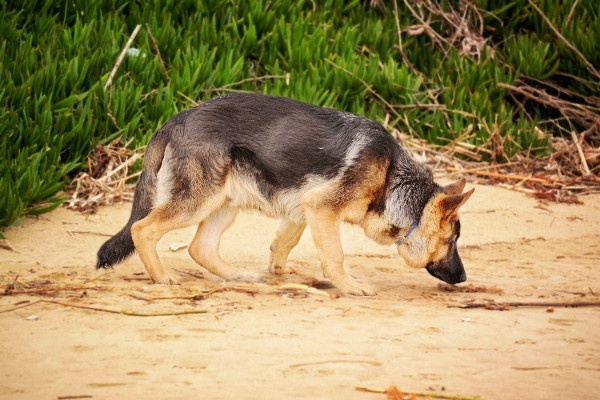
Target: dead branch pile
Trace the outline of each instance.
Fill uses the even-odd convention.
[[[487,44],[483,36],[483,18],[477,7],[466,1],[459,2],[458,9],[449,8],[445,11],[438,2],[429,0],[404,0],[404,3],[419,24],[413,25],[404,30],[410,37],[424,33],[428,35],[434,44],[442,49],[447,54],[450,47],[455,47],[460,54],[480,60],[484,48],[493,51]],[[438,33],[432,27],[434,17],[438,17],[442,25],[442,34]]]
[[[501,125],[488,128],[489,141],[479,147],[468,142],[470,129],[446,146],[436,148],[423,141],[405,136],[396,131],[395,135],[420,162],[427,164],[435,170],[470,176],[486,183],[496,184],[529,193],[537,198],[557,202],[580,203],[577,194],[600,191],[600,100],[595,97],[584,96],[550,81],[542,81],[522,74],[513,86],[499,82],[498,87],[506,89],[516,108],[530,118],[527,109],[538,106],[556,111],[560,117],[542,123],[554,125],[572,139],[550,138],[548,151],[552,154],[545,158],[531,158],[528,150],[509,158],[504,152],[505,142],[513,138],[501,134]],[[493,57],[495,50],[484,38],[484,22],[480,10],[469,1],[459,1],[448,7],[442,7],[437,0],[404,0],[405,5],[418,23],[402,30],[397,20],[400,44],[398,48],[407,65],[412,66],[402,51],[401,35],[405,33],[410,36],[426,34],[434,45],[446,54],[453,48],[463,55],[480,61],[482,52],[485,48]],[[553,26],[551,22],[533,2],[528,0],[532,7],[543,19],[559,40],[577,56],[595,76],[600,76],[588,60]],[[490,164],[480,163],[482,154],[491,160]],[[541,136],[545,135],[539,122],[536,131]],[[585,85],[596,86],[597,82],[582,81]]]
[[[431,39],[432,43],[447,55],[451,48],[455,48],[460,54],[480,61],[483,50],[487,48],[488,54],[495,55],[495,50],[484,37],[484,21],[480,10],[469,1],[459,1],[451,7],[442,7],[437,0],[404,0],[404,3],[418,23],[402,30],[398,24],[399,35],[405,33],[411,36],[426,34]],[[506,89],[518,111],[524,111],[527,116],[527,103],[532,103],[558,111],[562,117],[545,122],[559,126],[557,122],[566,122],[574,131],[576,126],[585,136],[597,144],[600,142],[600,100],[594,97],[584,96],[550,81],[542,81],[522,74],[513,86],[499,82],[498,87]],[[600,78],[600,74],[594,67],[554,26],[548,18],[536,5],[533,1],[528,1],[554,33],[559,41],[572,51],[588,68],[593,75]],[[598,86],[598,82],[591,82],[566,74],[564,78],[575,79],[589,86]],[[403,58],[412,69],[400,45],[399,49]],[[515,70],[511,65],[505,65],[510,69]],[[436,30],[437,25],[442,26]]]
[[[511,85],[498,83],[498,87],[506,89],[519,110],[526,110],[527,103],[536,103],[548,108],[554,109],[561,114],[561,118],[554,120],[546,121],[559,126],[558,123],[561,119],[568,122],[571,127],[580,127],[585,137],[599,142],[600,124],[600,99],[582,95],[551,82],[538,80],[530,77],[525,77],[516,81],[515,85]]]
[[[123,201],[131,201],[133,197],[133,186],[125,183],[139,174],[129,175],[129,170],[136,161],[141,158],[141,154],[130,150],[117,138],[107,145],[98,145],[88,157],[88,171],[79,173],[72,183],[71,188],[66,191],[70,197],[65,207],[82,212],[95,212],[99,206],[113,204]]]
[[[436,147],[424,140],[408,136],[396,130],[391,130],[394,135],[414,159],[429,166],[437,176],[446,174],[470,177],[471,181],[487,184],[494,184],[514,190],[522,191],[539,199],[564,203],[582,203],[577,195],[600,192],[600,148],[596,148],[584,141],[583,134],[570,140],[563,138],[551,138],[549,145],[550,156],[533,158],[526,152],[522,152],[510,158],[499,157],[509,161],[488,163],[479,161],[479,152],[475,146],[467,142],[455,141],[443,147]]]

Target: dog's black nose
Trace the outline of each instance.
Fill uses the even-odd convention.
[[[461,262],[460,265],[454,265],[454,269],[448,266],[431,263],[426,266],[426,270],[430,273],[429,274],[447,283],[452,285],[466,281],[467,279],[466,273]]]
[[[466,272],[463,270],[461,274],[457,275],[453,275],[448,281],[445,281],[450,284],[455,284],[459,283],[464,282],[467,280]]]
[[[426,269],[431,275],[445,282],[453,285],[467,280],[466,274],[455,244],[454,244],[450,252],[447,257],[439,261],[427,263]]]

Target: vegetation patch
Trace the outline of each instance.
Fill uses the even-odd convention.
[[[117,138],[134,150],[145,145],[153,132],[177,112],[225,92],[254,91],[290,97],[318,105],[351,111],[385,123],[386,127],[436,145],[459,149],[459,158],[480,161],[505,162],[516,155],[539,156],[552,152],[551,137],[575,138],[581,149],[598,149],[600,115],[600,12],[596,1],[519,0],[499,2],[484,0],[452,2],[433,0],[357,1],[255,1],[249,2],[173,0],[140,2],[39,0],[19,2],[0,0],[0,149],[0,227],[17,223],[24,215],[46,212],[64,202],[63,188],[80,172],[88,170],[87,157],[98,145],[107,146]],[[597,177],[598,167],[582,151],[581,174]]]

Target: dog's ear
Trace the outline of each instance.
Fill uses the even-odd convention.
[[[440,205],[444,215],[448,216],[452,214],[461,206],[466,202],[473,193],[475,189],[474,188],[469,191],[464,193],[458,194],[451,194],[446,196],[441,200]],[[463,187],[464,189],[464,182]]]
[[[466,184],[466,180],[463,178],[456,182],[443,187],[443,192],[449,195],[457,195],[462,193]]]

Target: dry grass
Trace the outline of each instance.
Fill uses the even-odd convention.
[[[394,135],[414,159],[430,167],[437,176],[446,175],[467,177],[475,183],[492,184],[527,193],[537,198],[554,202],[569,203],[581,203],[579,195],[596,192],[600,192],[600,149],[586,142],[582,136],[572,138],[578,140],[570,140],[563,138],[551,138],[548,149],[550,155],[542,158],[529,156],[528,152],[522,152],[509,159],[503,154],[497,158],[507,162],[480,162],[480,154],[485,151],[469,143],[457,140],[445,146],[436,147],[423,140],[408,136],[393,129]]]
[[[88,170],[78,174],[67,191],[70,198],[65,204],[66,207],[75,210],[94,213],[99,206],[113,204],[123,201],[133,201],[133,186],[125,183],[132,178],[136,177],[139,173],[130,175],[129,170],[137,160],[143,155],[130,150],[118,138],[107,145],[98,145],[88,157]]]

